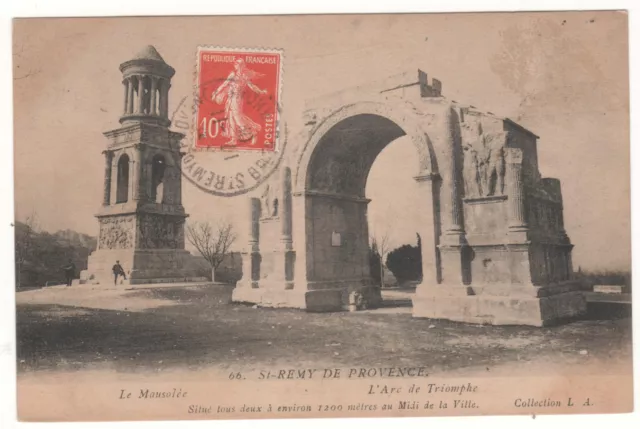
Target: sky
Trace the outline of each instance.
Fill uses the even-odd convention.
[[[152,44],[175,70],[168,109],[174,109],[181,98],[191,93],[197,45],[283,48],[283,120],[300,117],[305,101],[399,73],[421,69],[442,81],[444,96],[514,120],[539,135],[538,154],[541,176],[560,178],[565,205],[565,227],[575,247],[573,253],[574,266],[586,269],[624,269],[630,267],[629,130],[627,15],[616,12],[562,13],[308,16],[264,17],[35,19],[14,21],[14,137],[16,219],[21,220],[35,212],[43,229],[51,231],[68,228],[96,236],[98,226],[94,215],[101,203],[104,159],[101,153],[108,143],[102,133],[118,127],[123,94],[119,64],[131,58],[146,45]],[[414,172],[403,167],[414,149],[401,138],[389,145],[376,160],[367,182],[367,195],[373,198],[368,211],[372,230],[383,230],[399,218],[417,223],[416,206],[396,190],[415,187]],[[191,220],[235,219],[246,204],[242,198],[214,197],[184,183],[182,200]],[[415,243],[415,233],[410,224],[394,237],[395,244]],[[244,240],[244,226],[240,226],[240,241]]]

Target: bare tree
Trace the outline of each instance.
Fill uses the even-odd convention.
[[[380,260],[380,283],[381,287],[384,287],[384,256],[388,253],[390,245],[389,244],[389,234],[385,231],[377,237],[375,233],[371,240],[371,247],[377,250]]]
[[[211,280],[215,282],[215,271],[222,263],[237,237],[230,222],[220,222],[214,230],[209,222],[196,222],[187,226],[187,239],[198,251],[211,266]]]
[[[14,225],[15,231],[15,248],[16,282],[16,287],[21,288],[22,272],[24,264],[33,253],[34,241],[34,236],[37,232],[38,225],[37,214],[34,210],[31,215],[26,218],[24,223],[17,223]]]

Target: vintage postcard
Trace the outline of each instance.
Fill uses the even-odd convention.
[[[633,410],[629,132],[628,20],[626,12],[576,12],[531,13],[15,19],[13,40],[18,418],[24,421],[76,421],[458,416],[469,415],[622,413]]]

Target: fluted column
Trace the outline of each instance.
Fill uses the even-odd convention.
[[[460,155],[457,150],[459,146],[456,141],[456,126],[453,109],[449,108],[445,111],[443,127],[443,137],[445,140],[445,145],[448,149],[447,157],[450,159],[447,167],[448,171],[444,172],[442,189],[445,193],[441,196],[443,219],[443,233],[446,243],[442,244],[461,244],[464,239],[464,230],[461,191],[462,187],[461,178],[461,174]]]
[[[103,206],[109,206],[111,199],[111,186],[112,170],[112,166],[113,152],[107,151],[102,151],[105,156],[105,162],[104,183]]]
[[[422,269],[423,277],[420,287],[431,287],[439,283],[441,283],[442,279],[437,247],[438,247],[439,231],[438,218],[434,208],[438,199],[438,189],[440,178],[438,175],[430,172],[427,172],[414,178],[419,185],[420,193],[416,203],[420,204],[420,221],[417,232],[420,236],[421,242]]]
[[[157,90],[157,78],[152,76],[151,79],[151,85],[150,104],[150,108],[149,113],[152,115],[157,115],[157,110],[156,106],[157,102],[156,94]]]
[[[140,75],[139,77],[138,75],[138,100],[137,111],[135,111],[139,114],[143,114],[144,110],[143,111],[144,95],[144,76]]]
[[[282,242],[285,251],[292,250],[292,198],[291,171],[289,167],[284,167],[282,175],[282,196],[281,209]]]
[[[250,198],[250,229],[249,248],[250,274],[251,272],[250,280],[252,288],[259,288],[261,258],[259,241],[260,229],[261,203],[259,198]]]
[[[250,206],[249,211],[250,215],[249,222],[250,220],[249,241],[249,252],[259,252],[259,245],[260,223],[261,207],[261,203],[259,198],[250,198]]]
[[[163,79],[161,80],[160,93],[160,115],[164,118],[168,118],[168,93],[170,85],[169,82]]]
[[[134,100],[134,88],[133,81],[132,77],[126,78],[128,91],[126,113],[128,114],[132,114],[133,112]]]
[[[282,279],[285,285],[285,289],[294,289],[293,279],[295,258],[293,250],[292,229],[292,176],[290,167],[284,167],[282,174],[282,199],[280,204],[282,236],[283,258],[282,262],[283,266]]]
[[[506,148],[506,182],[508,193],[509,230],[520,231],[528,229],[525,215],[524,196],[524,190],[522,174],[522,165],[523,155],[521,149],[513,148]]]
[[[144,187],[146,182],[143,178],[144,170],[143,172],[144,161],[144,150],[145,146],[143,144],[139,144],[134,147],[134,167],[133,188],[134,190],[132,199],[137,200],[143,200],[145,196]]]
[[[439,171],[441,178],[438,204],[440,208],[441,232],[438,246],[439,268],[436,272],[442,283],[447,285],[452,293],[467,294],[467,287],[460,287],[470,283],[470,261],[464,229],[462,191],[462,152],[460,138],[459,125],[457,120],[458,115],[450,105],[444,112],[441,128],[441,134],[442,144],[439,145],[442,158],[438,158]]]
[[[128,85],[128,79],[124,79],[122,82],[123,84],[124,92],[124,96],[123,100],[124,102],[123,111],[123,115],[127,115],[128,103],[129,90]]]

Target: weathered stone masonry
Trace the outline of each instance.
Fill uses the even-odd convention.
[[[234,300],[270,306],[295,307],[315,311],[336,311],[346,308],[348,293],[358,290],[372,306],[380,302],[380,291],[369,278],[366,179],[373,162],[387,144],[406,134],[416,147],[416,171],[415,178],[421,185],[421,195],[411,195],[424,217],[421,229],[424,278],[413,299],[415,316],[479,323],[543,325],[585,312],[585,299],[571,279],[571,244],[564,230],[560,181],[540,177],[537,162],[537,136],[512,121],[449,100],[441,94],[442,84],[419,71],[417,78],[408,74],[316,101],[304,114],[297,131],[289,142],[283,174],[271,180],[269,198],[251,200],[251,240],[244,259],[244,277],[234,292]],[[278,213],[263,214],[278,201]]]

